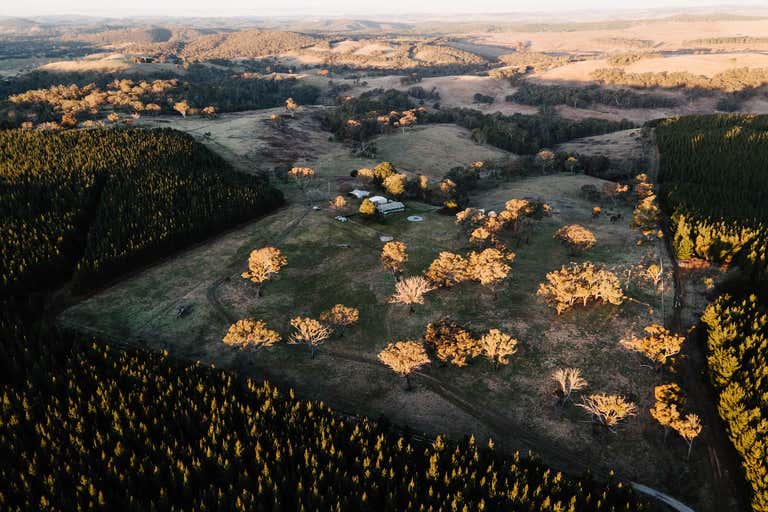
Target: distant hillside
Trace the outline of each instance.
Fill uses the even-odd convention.
[[[246,30],[225,34],[216,34],[199,37],[187,43],[181,50],[181,57],[190,60],[204,60],[216,58],[255,58],[278,54],[315,45],[322,40],[317,38],[294,32],[266,30]]]
[[[50,28],[28,19],[11,17],[0,17],[0,35],[38,35],[47,31]]]
[[[72,37],[73,39],[100,44],[110,44],[133,43],[139,44],[160,43],[169,41],[174,33],[170,29],[162,27],[150,27],[148,28],[133,28],[109,30],[101,32],[89,34],[79,34]]]

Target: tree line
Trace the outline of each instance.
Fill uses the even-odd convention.
[[[667,88],[683,88],[705,90],[717,90],[725,92],[733,92],[760,87],[768,82],[768,68],[749,68],[745,67],[730,69],[710,77],[694,74],[686,71],[670,72],[656,72],[628,73],[619,68],[602,68],[591,73],[590,77],[596,81],[608,84],[622,85],[631,87],[644,88],[662,87]]]
[[[386,132],[386,126],[395,126],[395,121],[402,121],[400,111],[412,110],[414,115],[413,123],[453,123],[471,130],[473,139],[479,143],[487,143],[499,148],[520,154],[535,154],[541,149],[577,138],[603,134],[636,127],[630,120],[612,121],[594,118],[586,118],[578,121],[561,118],[546,108],[540,114],[530,115],[517,114],[505,115],[499,113],[485,114],[477,110],[460,108],[447,108],[427,110],[422,107],[416,109],[408,93],[396,90],[375,89],[362,94],[358,97],[343,96],[336,99],[337,109],[325,114],[322,120],[323,129],[333,133],[337,140],[364,141]]]
[[[78,285],[86,287],[110,278],[136,265],[203,238],[214,232],[270,211],[282,202],[282,194],[260,178],[236,173],[219,157],[187,135],[171,130],[96,129],[61,132],[14,130],[0,132],[0,244],[3,267],[0,288],[1,294],[16,294],[25,289],[47,290],[74,274]]]
[[[517,90],[514,94],[506,96],[506,101],[536,106],[547,105],[547,106],[568,105],[577,108],[587,108],[597,103],[624,108],[651,108],[674,107],[679,105],[679,100],[671,97],[658,94],[637,93],[628,89],[609,89],[594,85],[579,87],[574,87],[554,85],[544,85],[525,82],[520,84]]]
[[[189,65],[183,80],[176,76],[151,79],[145,77],[75,75],[71,77],[51,76],[43,73],[24,79],[19,86],[8,87],[8,98],[0,103],[0,126],[17,127],[23,123],[32,124],[49,123],[51,127],[72,127],[84,122],[129,120],[144,115],[180,113],[184,115],[201,113],[211,115],[216,113],[279,107],[290,97],[302,104],[314,104],[321,93],[317,87],[305,84],[295,78],[265,77],[253,72],[238,73],[222,72],[200,64]]]
[[[740,115],[717,115],[713,116],[692,116],[661,121],[656,128],[656,138],[659,146],[661,165],[659,179],[664,191],[662,200],[672,214],[674,233],[674,246],[679,258],[686,259],[695,256],[712,261],[730,262],[747,243],[765,229],[768,218],[768,190],[765,186],[764,162],[768,154],[768,116]]]
[[[625,120],[617,122],[594,118],[586,118],[578,121],[565,119],[548,112],[532,115],[515,114],[505,115],[500,113],[486,114],[476,110],[459,108],[449,108],[427,113],[423,122],[438,123],[453,123],[471,130],[473,139],[518,154],[535,154],[540,150],[573,139],[608,133],[635,127],[632,122]]]
[[[617,482],[597,483],[589,477],[573,478],[547,468],[534,457],[515,454],[508,458],[494,450],[492,441],[482,445],[470,436],[455,444],[439,437],[432,442],[418,440],[382,421],[340,417],[322,403],[296,399],[293,390],[283,390],[207,366],[174,361],[164,353],[121,349],[98,342],[33,327],[4,310],[1,326],[3,400],[0,404],[0,445],[5,463],[0,468],[0,505],[5,510],[227,510],[495,510],[600,511],[645,510],[645,506],[628,487]]]
[[[695,257],[717,262],[736,263],[740,272],[722,285],[725,293],[708,306],[701,318],[706,339],[707,361],[710,379],[719,396],[718,411],[725,423],[730,439],[741,458],[745,476],[752,490],[752,508],[756,511],[768,510],[768,436],[766,432],[768,385],[768,202],[768,188],[765,183],[765,159],[768,155],[768,116],[746,115],[691,116],[661,121],[655,129],[661,156],[660,180],[664,191],[664,205],[672,213],[673,245],[679,259]]]

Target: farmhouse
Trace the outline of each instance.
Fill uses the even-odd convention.
[[[381,196],[373,196],[368,199],[373,203],[379,205],[388,203],[389,201],[390,200],[385,197]]]
[[[364,190],[358,189],[356,189],[351,191],[348,193],[358,199],[362,199],[370,195],[370,192]]]
[[[376,207],[379,213],[386,216],[392,213],[396,213],[401,212],[405,210],[405,206],[402,202],[394,201],[378,204]]]

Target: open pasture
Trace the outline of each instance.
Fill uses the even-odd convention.
[[[347,224],[334,220],[335,211],[293,206],[147,270],[85,300],[62,314],[61,322],[170,351],[173,355],[200,360],[294,387],[301,396],[320,398],[343,411],[389,417],[393,422],[432,434],[443,432],[456,435],[470,430],[482,438],[490,436],[504,449],[534,449],[553,464],[579,473],[587,462],[601,472],[613,467],[620,475],[664,489],[697,502],[706,490],[688,488],[682,475],[684,446],[661,450],[663,433],[647,413],[661,375],[644,366],[644,358],[621,347],[617,341],[661,320],[659,292],[630,283],[626,290],[631,299],[619,307],[603,306],[558,315],[534,295],[547,273],[575,259],[552,236],[564,224],[581,223],[594,232],[599,243],[591,252],[574,260],[602,262],[628,283],[628,269],[659,260],[658,244],[636,246],[637,233],[627,225],[632,212],[627,206],[604,204],[605,210],[623,214],[621,222],[590,218],[593,204],[581,196],[581,185],[602,186],[602,180],[582,175],[554,175],[500,183],[471,197],[473,205],[498,210],[510,198],[539,197],[553,206],[553,215],[538,222],[527,244],[506,240],[516,255],[510,278],[498,289],[498,297],[474,282],[427,293],[426,302],[409,315],[407,306],[387,303],[396,281],[379,263],[382,234],[407,243],[409,257],[405,275],[419,275],[442,250],[465,253],[472,248],[452,217],[420,203],[408,202],[406,213],[389,217],[382,223],[365,222],[354,215]],[[494,327],[519,339],[518,352],[498,370],[481,358],[464,368],[434,364],[415,376],[416,392],[404,392],[402,380],[375,359],[388,342],[421,338],[427,323],[448,316],[478,336]],[[264,320],[287,339],[290,319],[298,315],[315,317],[338,302],[360,309],[360,322],[320,347],[316,359],[310,359],[308,347],[283,343],[271,348],[238,351],[221,342],[231,322],[248,316]],[[579,408],[557,406],[550,374],[558,367],[579,367],[590,384],[586,391],[624,394],[638,405],[638,414],[615,434],[596,434]],[[289,262],[274,281],[267,283],[260,299],[250,282],[240,277],[250,250],[267,245],[278,246]],[[408,222],[406,215],[422,215],[424,222]],[[186,306],[188,313],[177,319],[178,306]]]

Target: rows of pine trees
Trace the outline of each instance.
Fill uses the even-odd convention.
[[[296,399],[292,390],[282,390],[197,363],[176,363],[163,353],[122,349],[96,341],[84,341],[65,334],[37,329],[7,314],[0,322],[2,398],[0,402],[0,509],[9,510],[457,510],[625,511],[646,509],[629,488],[617,482],[597,483],[588,478],[576,479],[547,468],[533,457],[502,457],[490,443],[480,445],[471,436],[456,444],[439,437],[432,443],[421,442],[383,424],[364,418],[343,419],[321,403]]]
[[[683,260],[696,257],[715,262],[733,263],[739,266],[738,281],[729,285],[729,290],[708,306],[702,318],[706,339],[706,346],[710,379],[719,396],[718,410],[726,425],[731,441],[741,457],[745,476],[752,489],[752,507],[754,511],[768,512],[768,183],[765,163],[768,159],[768,116],[747,115],[686,116],[662,121],[655,129],[661,157],[660,179],[664,193],[663,200],[671,214],[674,236],[673,245],[678,257]]]
[[[0,256],[1,260],[0,292],[17,294],[26,289],[46,290],[74,273],[78,284],[86,286],[108,279],[131,267],[205,237],[219,230],[272,210],[282,202],[281,194],[261,179],[235,172],[219,157],[187,135],[168,129],[152,130],[113,129],[52,132],[13,130],[0,131]]]

